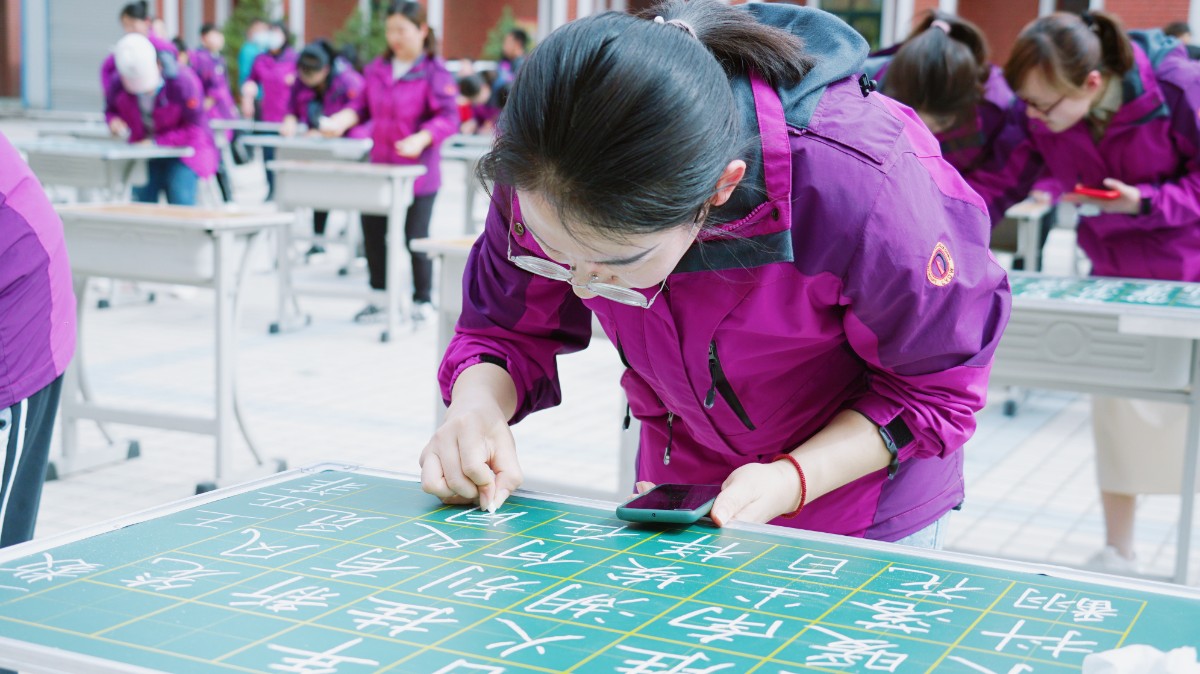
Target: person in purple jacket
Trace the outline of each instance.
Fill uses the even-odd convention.
[[[1077,242],[1091,260],[1093,275],[1200,282],[1200,64],[1189,60],[1181,43],[1156,31],[1124,32],[1116,18],[1101,11],[1077,15],[1061,13],[1039,18],[1020,33],[1004,70],[1009,84],[1027,104],[1029,131],[1035,150],[1047,167],[1048,178],[1038,182],[1054,196],[1079,203],[1089,214],[1079,220]],[[1135,571],[1134,522],[1137,494],[1178,492],[1183,463],[1186,408],[1178,405],[1097,397],[1093,399],[1093,420],[1099,480],[1106,526],[1106,546],[1090,561],[1097,567],[1119,572]],[[1115,199],[1096,199],[1073,194],[1077,186],[1114,191]]]
[[[76,307],[62,224],[39,182],[6,137],[0,134],[0,451],[4,451],[0,479],[0,548],[32,539],[47,463],[64,372],[75,351]]]
[[[134,33],[121,38],[114,51],[120,77],[107,91],[105,113],[128,129],[129,143],[153,142],[167,147],[191,147],[194,152],[191,157],[151,159],[148,163],[148,182],[133,188],[134,201],[157,202],[162,191],[170,204],[195,205],[199,179],[212,177],[216,172],[219,159],[204,107],[204,94],[198,78],[190,68],[180,67],[172,76],[165,76],[160,54],[146,37]]]
[[[149,3],[145,0],[125,4],[120,13],[119,18],[125,34],[136,33],[147,37],[159,51],[169,52],[173,60],[177,60],[179,55],[177,47],[166,37],[157,33],[152,29]],[[113,54],[110,53],[102,64],[100,77],[101,81],[101,90],[106,92],[111,84],[119,78]]]
[[[287,114],[292,88],[296,81],[296,64],[298,57],[290,45],[291,37],[284,22],[273,22],[265,39],[268,50],[255,58],[249,76],[241,88],[242,113],[247,117],[267,122],[282,122]],[[266,164],[275,158],[275,149],[263,147],[263,159]],[[268,169],[266,173],[268,182],[268,201],[273,193],[274,173]]]
[[[819,10],[780,4],[725,5],[717,0],[670,0],[637,17],[615,12],[585,17],[558,29],[534,50],[514,83],[493,149],[479,170],[496,185],[486,227],[470,254],[463,285],[463,311],[439,371],[447,417],[421,455],[423,489],[447,501],[495,509],[522,480],[509,424],[560,401],[556,357],[588,345],[594,313],[626,367],[621,379],[631,414],[642,421],[636,476],[640,483],[722,484],[711,515],[719,526],[740,519],[890,541],[935,546],[942,517],[963,500],[962,448],[984,403],[993,353],[1010,314],[1008,278],[988,250],[989,224],[984,203],[940,155],[937,142],[910,109],[875,93],[861,70],[868,45],[850,26]]]
[[[457,132],[459,124],[456,102],[457,84],[441,59],[436,56],[436,39],[427,21],[424,8],[417,2],[397,0],[390,5],[385,18],[387,52],[364,67],[366,121],[370,121],[373,144],[369,159],[375,163],[424,165],[426,173],[415,181],[413,202],[406,214],[404,232],[406,243],[428,236],[434,202],[440,187],[440,148],[445,139]],[[390,224],[386,217],[363,214],[361,218],[370,287],[378,291],[385,290],[387,257],[386,237]],[[425,254],[410,251],[414,285],[413,320],[419,322],[432,316],[432,263]],[[377,320],[384,312],[377,302],[371,302],[354,317],[360,322]]]
[[[234,102],[227,76],[227,68],[223,52],[225,41],[223,32],[213,23],[206,23],[201,26],[200,33],[201,47],[190,52],[189,64],[199,79],[204,93],[204,106],[211,120],[231,120],[240,118],[238,109]],[[216,175],[225,202],[232,199],[232,184],[226,168],[222,163]],[[227,142],[233,142],[233,132],[226,132]]]
[[[370,124],[359,124],[358,120],[365,117],[364,79],[348,61],[336,55],[331,46],[323,39],[306,45],[297,59],[298,77],[291,89],[289,104],[280,134],[288,137],[296,135],[301,120],[308,128],[307,134],[331,138],[342,137],[365,138],[370,136]],[[315,211],[313,215],[314,234],[324,235],[328,215],[328,211]],[[315,243],[307,254],[316,254],[325,252],[321,245]]]
[[[904,42],[868,57],[864,72],[878,80],[881,92],[913,108],[940,143],[943,156],[986,201],[993,226],[1002,219],[1007,208],[1027,197],[1043,166],[1033,155],[1025,130],[1024,107],[1009,88],[999,67],[990,63],[988,44],[982,31],[972,23],[954,15],[934,10],[928,13]]]

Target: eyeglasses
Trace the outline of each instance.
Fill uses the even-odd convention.
[[[1026,99],[1022,99],[1028,107],[1033,109],[1045,116],[1049,116],[1057,106],[1063,102],[1068,96],[1064,94],[1059,99],[1049,106],[1044,108],[1037,105]]]
[[[584,284],[576,284],[573,279],[575,269],[572,265],[568,267],[543,258],[525,255],[512,255],[512,246],[516,218],[511,216],[507,246],[507,259],[521,269],[533,274],[554,280],[566,282],[574,288],[582,288],[600,297],[626,305],[648,309],[665,289],[667,279],[664,279],[656,293],[648,299],[638,290],[601,282],[595,274]],[[693,222],[694,226],[698,225],[705,209],[701,208]],[[514,198],[511,214],[516,214]]]

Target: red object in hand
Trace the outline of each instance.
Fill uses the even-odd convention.
[[[1119,198],[1121,194],[1118,190],[1114,189],[1090,188],[1078,183],[1074,188],[1073,193],[1082,196],[1104,200],[1114,200]]]

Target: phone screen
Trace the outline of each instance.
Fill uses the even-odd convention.
[[[653,510],[693,510],[716,498],[720,491],[720,487],[713,485],[698,485],[667,484],[661,485],[629,502],[623,507]]]

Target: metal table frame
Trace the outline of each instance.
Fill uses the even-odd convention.
[[[128,144],[122,141],[82,140],[68,140],[47,138],[35,141],[17,142],[16,147],[26,155],[30,167],[44,185],[72,187],[82,190],[100,191],[104,201],[126,201],[131,187],[137,180],[146,180],[146,164],[150,159],[190,157],[194,154],[193,148],[160,146],[151,144]]]
[[[236,356],[237,302],[253,241],[264,231],[289,225],[290,214],[270,212],[209,211],[186,207],[143,204],[60,206],[59,210],[70,252],[77,302],[77,352],[66,372],[61,403],[62,458],[53,465],[56,477],[111,461],[129,458],[137,453],[111,445],[107,450],[79,452],[77,422],[84,419],[213,435],[216,445],[213,481],[200,481],[198,491],[212,489],[216,482],[226,478],[234,444],[235,424],[258,463],[264,465],[245,426],[236,392]],[[214,330],[215,342],[215,400],[213,416],[201,416],[153,412],[96,404],[86,375],[84,353],[85,317],[83,296],[91,275],[212,288],[215,292]],[[173,245],[187,254],[211,255],[203,271],[172,268],[167,258]],[[276,460],[271,468],[280,470],[284,464]]]

